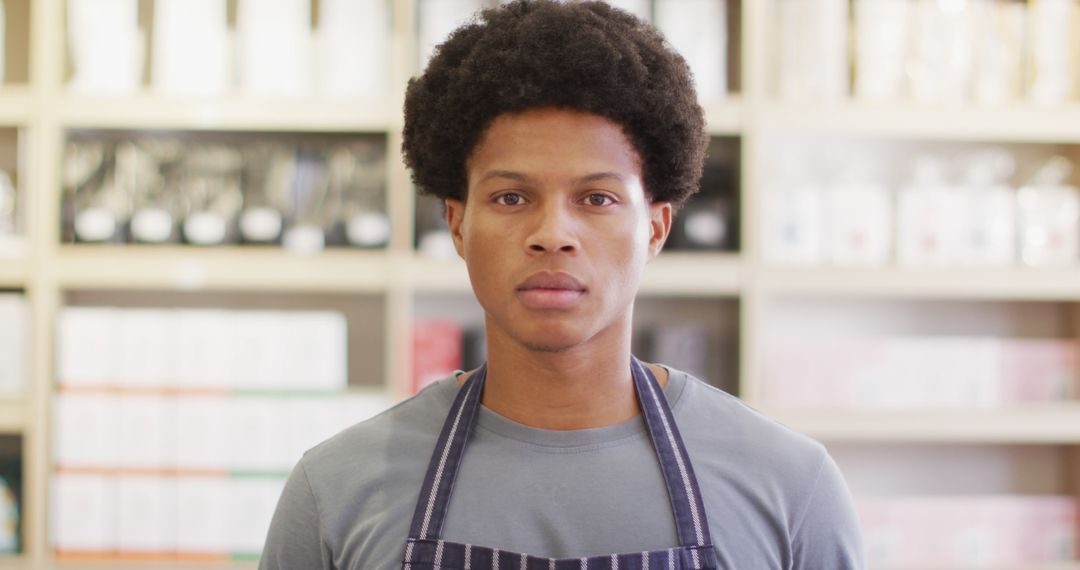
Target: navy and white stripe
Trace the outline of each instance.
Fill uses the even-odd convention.
[[[613,554],[588,558],[562,559],[544,558],[479,546],[447,542],[440,539],[451,492],[480,406],[487,369],[484,364],[468,379],[460,390],[447,417],[432,455],[413,517],[402,563],[405,570],[497,569],[515,567],[525,570],[711,570],[719,569],[717,552],[711,545],[707,517],[694,471],[670,409],[657,381],[649,370],[632,356],[631,369],[636,392],[649,433],[658,456],[673,509],[680,546],[661,551]]]

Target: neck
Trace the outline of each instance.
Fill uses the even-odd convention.
[[[488,322],[488,370],[482,403],[493,411],[516,422],[533,427],[554,430],[571,430],[604,427],[628,420],[640,413],[630,367],[630,324],[604,332],[580,346],[556,352],[547,352],[531,350],[503,334]]]

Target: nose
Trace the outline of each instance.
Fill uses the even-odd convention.
[[[566,206],[552,201],[535,210],[535,214],[529,222],[532,226],[531,230],[527,237],[526,244],[529,252],[537,254],[561,252],[572,253],[578,251],[579,245],[574,228],[573,216]]]

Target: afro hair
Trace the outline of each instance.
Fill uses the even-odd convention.
[[[483,10],[475,20],[455,30],[436,50],[425,71],[408,83],[404,104],[403,155],[418,191],[444,199],[464,199],[467,190],[466,163],[487,129],[496,117],[540,108],[561,108],[602,116],[620,125],[641,159],[644,183],[651,200],[680,206],[699,187],[708,141],[689,66],[654,27],[626,12],[597,1],[516,0],[500,7]]]

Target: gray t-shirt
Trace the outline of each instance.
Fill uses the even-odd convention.
[[[527,427],[482,407],[452,495],[442,539],[545,557],[568,558],[663,549],[677,545],[675,524],[658,461],[641,416],[604,428],[573,431],[553,431]],[[665,390],[700,484],[715,546],[723,569],[848,570],[864,568],[860,533],[849,492],[835,464],[819,444],[760,415],[735,398],[680,371],[670,369]],[[399,569],[410,522],[435,441],[459,387],[454,377],[441,380],[383,414],[349,428],[305,453],[288,480],[276,510],[259,569]]]

